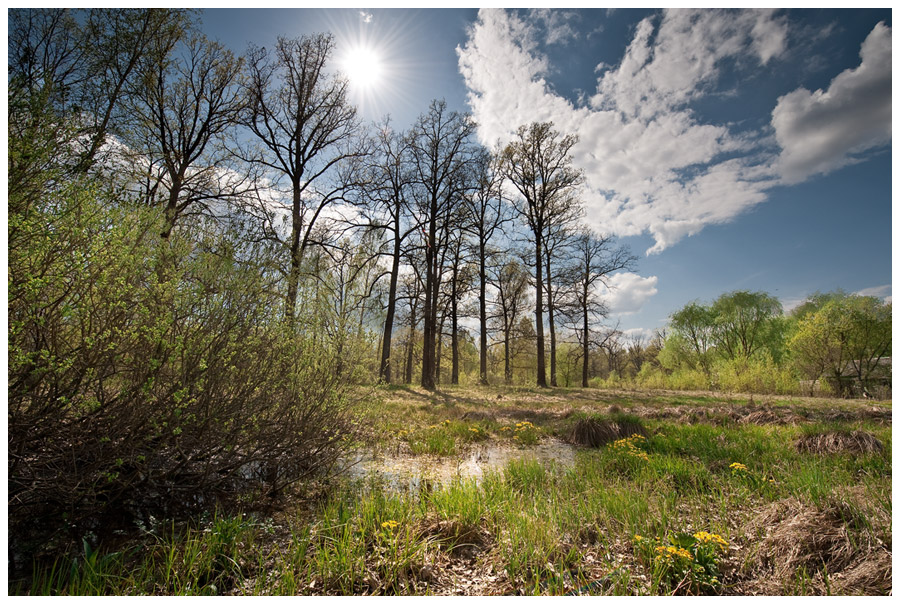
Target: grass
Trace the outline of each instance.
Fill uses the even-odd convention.
[[[363,594],[565,594],[623,595],[677,593],[687,585],[708,594],[885,594],[891,587],[891,425],[867,406],[837,401],[840,417],[822,400],[765,407],[767,423],[741,421],[761,408],[712,397],[701,400],[679,398],[675,414],[671,397],[636,396],[631,402],[596,391],[460,390],[441,395],[394,388],[380,390],[386,412],[372,426],[376,446],[401,448],[407,455],[457,455],[486,443],[528,448],[547,438],[565,436],[577,420],[589,417],[638,423],[647,436],[576,451],[574,464],[543,464],[523,457],[476,480],[457,479],[445,485],[409,491],[338,486],[317,501],[299,502],[272,516],[218,516],[189,528],[171,527],[109,554],[89,550],[38,567],[28,580],[10,584],[10,593],[85,595],[151,594],[338,595]],[[721,537],[728,545],[717,552],[705,580],[684,581],[674,563],[657,561],[639,550],[634,535],[662,545],[702,531]],[[818,454],[795,446],[803,436],[850,431],[870,432],[884,447],[881,451]]]

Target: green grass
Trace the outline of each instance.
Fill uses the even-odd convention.
[[[563,432],[579,417],[593,416],[640,422],[649,437],[632,441],[634,448],[611,446],[578,449],[573,465],[543,464],[530,459],[513,460],[500,470],[486,473],[480,481],[458,479],[438,487],[398,493],[382,488],[337,487],[304,513],[282,513],[276,521],[221,514],[192,528],[172,528],[112,553],[89,550],[37,567],[31,580],[10,585],[10,593],[77,595],[163,594],[313,595],[395,594],[509,593],[555,595],[584,587],[584,593],[614,595],[671,593],[678,581],[659,579],[658,568],[636,553],[634,535],[668,544],[674,535],[704,531],[720,535],[730,544],[722,556],[721,593],[742,593],[742,586],[773,571],[761,561],[766,531],[752,523],[773,504],[838,514],[858,559],[891,544],[891,426],[855,419],[796,425],[684,422],[641,418],[629,413],[605,414],[605,407],[563,413],[529,415],[535,440]],[[406,443],[412,454],[457,455],[468,447],[489,442],[512,442],[511,432],[522,425],[522,399],[493,407],[494,416],[465,420],[466,407],[459,400],[437,403],[394,402],[398,409],[411,408],[406,425],[383,432],[388,442]],[[884,444],[883,453],[818,455],[799,451],[794,442],[803,435],[835,430],[868,430]],[[781,594],[842,592],[840,568],[825,568],[777,578]],[[566,397],[559,394],[560,401],[548,403],[551,410],[564,408]],[[486,578],[465,586],[460,577]],[[509,396],[527,396],[527,390]]]

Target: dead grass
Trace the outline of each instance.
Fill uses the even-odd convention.
[[[802,453],[826,454],[843,453],[855,453],[859,454],[880,453],[884,450],[883,444],[871,433],[858,430],[849,432],[843,431],[832,431],[824,433],[805,435],[798,439],[795,444],[797,450]]]
[[[620,439],[626,438],[635,434],[647,436],[647,432],[642,425],[636,422],[627,422],[608,420],[601,420],[594,418],[586,418],[578,421],[572,429],[570,440],[576,444],[597,448]]]
[[[839,593],[845,594],[886,595],[891,591],[892,559],[890,544],[886,544],[865,525],[890,526],[891,520],[884,511],[868,503],[865,493],[859,488],[843,489],[829,501],[819,505],[812,505],[793,498],[778,501],[763,509],[750,523],[751,533],[764,535],[756,548],[752,548],[744,560],[744,571],[750,578],[739,587],[742,593],[769,595],[784,595],[785,586],[803,584],[805,590],[816,594]]]

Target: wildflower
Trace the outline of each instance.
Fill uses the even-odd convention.
[[[733,462],[729,467],[734,471],[748,471],[748,470],[747,466],[743,464],[738,462]]]
[[[479,432],[478,428],[474,428],[474,427],[469,429],[470,432],[478,433]]]
[[[636,534],[635,533],[634,538],[635,542],[641,542],[643,539],[642,535]]]
[[[727,542],[720,535],[714,534],[709,533],[705,531],[701,531],[693,535],[699,542],[704,543],[714,543],[718,545],[723,550],[727,548]]]
[[[447,420],[444,420],[443,424],[445,425],[449,425],[451,423],[449,419],[445,419]]]
[[[389,520],[382,523],[381,526],[383,528],[393,529],[400,525],[399,524],[398,522],[393,520]]]
[[[512,429],[510,426],[504,426],[500,428],[500,431],[508,431]]]

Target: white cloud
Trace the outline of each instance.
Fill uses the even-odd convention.
[[[657,276],[645,277],[630,272],[614,273],[608,280],[608,287],[601,297],[612,315],[629,315],[640,311],[646,301],[658,292],[656,285],[658,280]]]
[[[769,12],[726,13],[721,11],[666,12],[657,28],[652,18],[643,20],[617,69],[601,72],[591,106],[575,106],[551,90],[544,78],[551,68],[546,58],[537,51],[537,28],[513,14],[498,10],[482,10],[465,47],[458,49],[460,68],[469,89],[469,100],[483,143],[507,142],[518,125],[536,121],[552,121],[559,131],[579,134],[581,140],[573,152],[573,162],[586,173],[584,196],[587,221],[598,230],[624,236],[650,232],[657,243],[648,252],[659,252],[710,224],[725,222],[763,200],[776,175],[757,159],[732,157],[758,145],[748,137],[732,135],[725,126],[699,123],[683,104],[706,93],[706,85],[715,79],[719,61],[756,48],[756,61],[768,61],[783,48],[784,26]]]
[[[692,102],[715,93],[720,72],[727,63],[748,71],[767,64],[785,53],[788,24],[776,11],[674,10],[640,21],[621,61],[615,66],[599,65],[596,93],[585,104],[575,105],[553,91],[545,79],[553,68],[539,51],[540,25],[503,10],[482,9],[465,46],[457,49],[460,69],[469,90],[469,102],[484,144],[507,143],[519,125],[537,121],[552,121],[559,132],[579,134],[580,141],[573,151],[573,163],[584,171],[586,221],[597,230],[627,237],[649,232],[656,241],[646,253],[658,253],[711,224],[723,224],[765,200],[771,187],[844,165],[853,154],[890,139],[890,29],[880,24],[863,44],[862,65],[837,76],[826,93],[798,90],[781,99],[773,114],[774,138],[769,131],[734,133],[727,124],[703,123],[691,107]],[[882,93],[886,73],[887,103],[859,99],[864,90]],[[858,98],[859,107],[847,104]],[[776,140],[783,150],[779,158]]]
[[[364,24],[365,23],[371,23],[373,19],[373,14],[365,11],[359,11],[359,14]]]
[[[539,8],[530,9],[529,17],[541,22],[546,30],[546,44],[562,44],[564,45],[578,37],[576,30],[572,27],[571,23],[580,19],[579,13],[572,11],[566,11],[557,9]]]
[[[865,288],[854,293],[860,296],[870,296],[878,298],[890,303],[892,298],[892,285],[889,284],[880,286]]]
[[[787,183],[800,182],[813,174],[828,172],[858,160],[853,155],[891,143],[892,99],[892,30],[883,23],[878,23],[863,43],[860,51],[861,63],[857,68],[845,70],[833,79],[827,90],[810,91],[804,88],[799,88],[780,98],[772,113],[772,123],[778,143],[781,147],[780,168]]]

